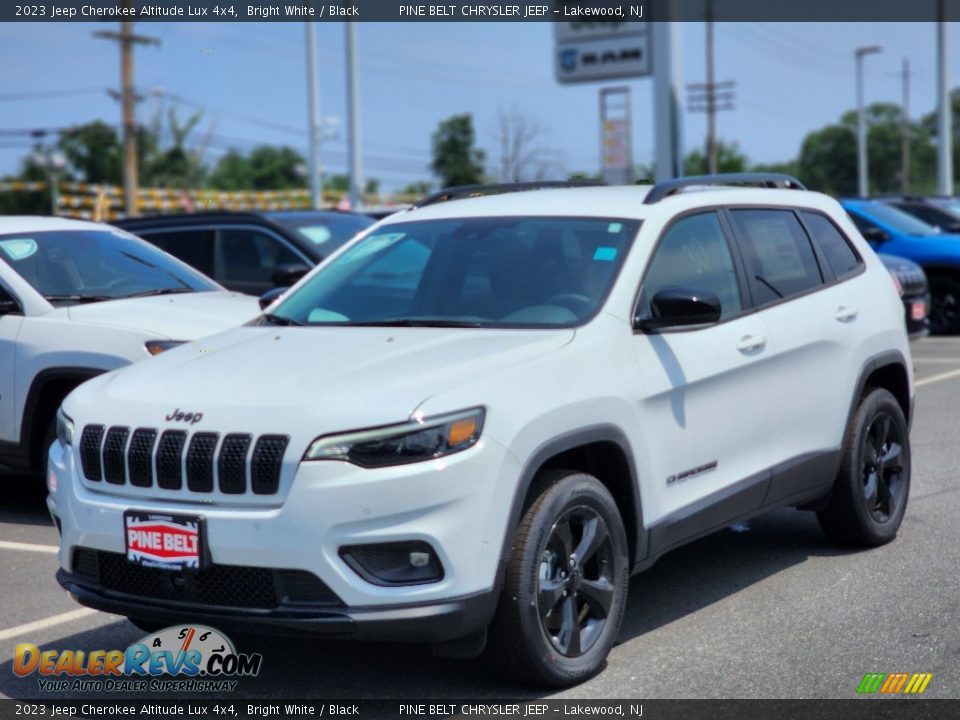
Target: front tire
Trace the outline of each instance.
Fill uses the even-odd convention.
[[[911,462],[908,429],[902,409],[892,394],[884,389],[874,389],[862,398],[847,433],[841,467],[828,506],[817,515],[822,528],[831,539],[839,544],[869,547],[884,544],[894,539],[904,516],[910,489]]]
[[[502,595],[490,631],[489,658],[507,677],[545,686],[563,687],[582,682],[600,671],[618,635],[626,603],[629,563],[626,536],[619,511],[610,493],[594,476],[572,471],[552,471],[534,481],[546,486],[526,511],[517,530],[510,556]]]

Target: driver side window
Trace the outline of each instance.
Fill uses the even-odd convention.
[[[709,212],[685,217],[672,225],[663,237],[651,261],[643,284],[638,315],[642,318],[652,317],[650,301],[660,291],[669,288],[678,288],[713,292],[720,301],[721,321],[737,314],[742,310],[740,292],[730,248],[716,212]]]

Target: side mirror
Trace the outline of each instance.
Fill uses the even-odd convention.
[[[265,309],[288,290],[289,290],[289,287],[276,287],[266,292],[259,297],[259,306],[261,310]]]
[[[277,266],[272,275],[272,282],[277,287],[289,288],[297,282],[311,269],[308,265],[301,263],[291,263]]]
[[[871,227],[862,231],[863,238],[869,242],[883,243],[890,240],[890,234],[878,227]]]
[[[18,301],[4,288],[0,285],[0,316],[5,315],[22,314],[22,309]]]
[[[634,328],[644,331],[653,330],[669,327],[676,327],[709,324],[719,321],[721,314],[721,304],[716,294],[708,291],[684,288],[666,288],[656,293],[651,302],[652,317],[635,319]]]

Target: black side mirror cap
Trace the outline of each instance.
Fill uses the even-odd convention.
[[[869,242],[875,242],[880,243],[885,242],[891,239],[889,233],[877,227],[864,229],[862,232],[863,237]]]
[[[635,319],[634,328],[643,331],[657,330],[669,327],[677,327],[712,324],[718,322],[721,316],[721,304],[716,294],[709,291],[686,288],[666,288],[655,294],[650,303],[652,317]]]
[[[269,290],[260,296],[258,301],[260,309],[264,310],[289,289],[289,287],[276,287]]]
[[[290,263],[278,265],[272,274],[272,282],[277,287],[289,288],[297,282],[311,269],[308,265],[301,263]]]

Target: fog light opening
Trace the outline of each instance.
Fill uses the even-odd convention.
[[[436,582],[442,579],[444,575],[442,564],[431,546],[424,541],[410,541],[347,546],[340,548],[339,555],[349,567],[367,582],[381,586],[392,586],[415,585]]]

